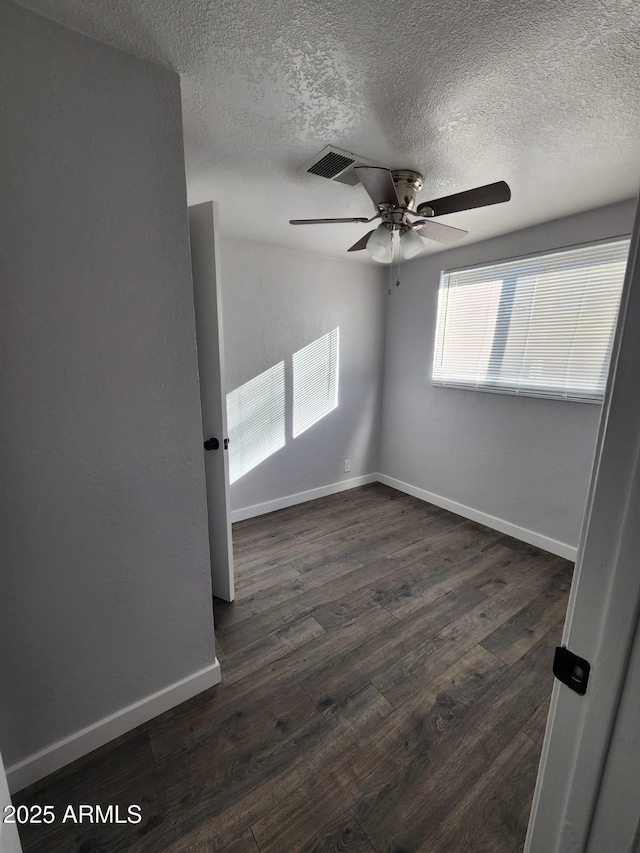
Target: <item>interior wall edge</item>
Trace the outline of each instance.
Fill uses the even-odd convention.
[[[220,665],[216,657],[212,664],[175,683],[128,706],[63,739],[57,741],[40,751],[7,768],[6,775],[10,791],[14,793],[26,787],[159,715],[173,708],[205,690],[221,682]]]

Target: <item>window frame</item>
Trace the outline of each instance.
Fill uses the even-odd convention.
[[[437,387],[506,395],[512,397],[528,397],[566,402],[572,402],[602,405],[604,392],[598,396],[575,393],[563,393],[556,391],[547,391],[540,389],[507,387],[494,382],[475,383],[433,378],[438,338],[438,323],[440,315],[440,294],[444,286],[445,276],[454,273],[459,273],[468,270],[478,271],[484,268],[495,270],[501,266],[521,261],[544,258],[548,256],[581,249],[608,245],[625,241],[630,244],[631,234],[623,234],[615,236],[549,249],[539,252],[532,252],[486,262],[453,267],[441,270],[437,296],[436,318],[433,339],[430,378],[431,385]],[[610,330],[609,357],[617,325],[617,320]],[[599,260],[592,260],[581,264],[576,264],[576,268],[596,265]],[[505,296],[503,281],[499,301],[498,312]],[[605,365],[609,371],[610,356]],[[512,274],[511,279],[516,279]]]

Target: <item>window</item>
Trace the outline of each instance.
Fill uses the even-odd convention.
[[[603,395],[629,248],[629,239],[617,240],[484,266],[443,272],[440,286],[432,379],[434,383],[482,390],[587,401],[600,401]]]

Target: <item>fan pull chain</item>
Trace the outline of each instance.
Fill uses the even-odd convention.
[[[395,253],[395,239],[396,235],[393,230],[391,233],[391,261],[389,265],[388,295],[390,295],[392,291],[392,286],[393,272]],[[396,274],[397,276],[395,284],[396,289],[400,287],[399,268],[399,256],[396,263]],[[398,238],[398,257],[400,253],[400,243]]]

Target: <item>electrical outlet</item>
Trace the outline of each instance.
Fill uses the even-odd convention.
[[[344,462],[344,471],[345,473],[350,472],[351,468],[351,460],[349,459],[345,459]]]

